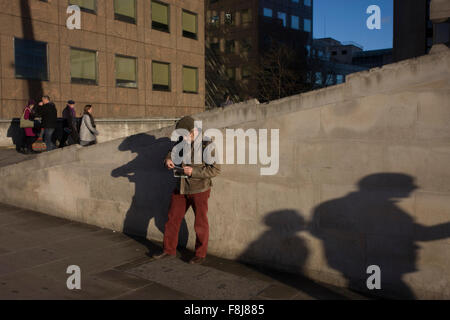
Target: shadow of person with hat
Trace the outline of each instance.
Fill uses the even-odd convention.
[[[381,295],[385,297],[414,299],[415,295],[404,280],[404,275],[410,273],[419,271],[416,262],[419,248],[418,241],[431,241],[448,238],[450,234],[450,222],[432,226],[424,226],[414,221],[414,217],[397,203],[402,199],[408,198],[414,190],[418,188],[412,176],[400,173],[378,173],[369,175],[361,179],[358,183],[359,190],[348,194],[341,198],[326,201],[315,208],[310,229],[311,234],[322,240],[326,259],[329,266],[340,272],[347,281],[349,287],[365,292],[369,292],[366,281],[368,277],[367,268],[372,265],[378,266],[381,271]]]
[[[167,211],[169,207],[170,199],[170,195],[175,186],[175,180],[173,173],[164,168],[164,160],[168,150],[173,146],[173,142],[168,138],[162,138],[156,139],[154,136],[146,134],[138,134],[125,138],[119,146],[119,151],[124,152],[129,151],[138,155],[135,158],[122,166],[115,169],[111,172],[111,176],[116,178],[125,177],[135,185],[135,192],[130,207],[127,211],[123,226],[123,233],[132,238],[143,243],[148,247],[150,256],[159,248],[147,240],[149,225],[152,221],[160,233],[164,233],[164,227],[167,220]],[[179,247],[186,247],[188,238],[188,230],[185,220],[182,221],[179,242]]]

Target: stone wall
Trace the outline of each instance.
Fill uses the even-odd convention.
[[[253,101],[197,115],[205,128],[280,129],[280,166],[277,175],[260,176],[260,165],[223,165],[222,174],[215,179],[209,207],[210,236],[209,253],[290,272],[301,273],[319,281],[366,290],[367,266],[376,265],[381,268],[381,289],[370,292],[385,297],[450,299],[450,183],[450,105],[450,54],[448,50],[348,76],[344,84],[263,104]],[[55,215],[161,241],[174,179],[162,166],[162,161],[170,145],[169,137],[174,127],[167,127],[146,133],[115,140],[86,148],[76,146],[40,155],[36,159],[0,169],[0,201]],[[188,212],[180,232],[180,244],[194,248],[193,212]]]
[[[97,128],[100,134],[98,137],[98,142],[101,143],[135,134],[141,133],[171,125],[175,122],[177,118],[171,119],[97,119],[96,122]],[[19,126],[19,118],[15,118],[11,120],[0,120],[0,147],[6,147],[13,146],[21,143],[23,134],[23,130]],[[57,127],[54,134],[54,139],[58,140],[62,138],[62,119],[59,119]]]

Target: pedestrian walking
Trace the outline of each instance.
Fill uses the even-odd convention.
[[[41,126],[43,129],[43,139],[47,147],[47,151],[54,150],[56,147],[53,141],[53,134],[54,134],[57,122],[57,111],[54,103],[51,101],[49,96],[46,95],[42,97],[42,100],[36,108],[35,111],[36,116],[42,117]]]
[[[97,131],[94,118],[92,114],[93,110],[92,105],[86,105],[84,108],[84,113],[81,121],[80,132],[80,144],[83,146],[87,146],[92,145],[97,143],[97,138],[95,137],[99,135],[98,129]]]
[[[36,134],[33,127],[25,127],[24,130],[23,153],[27,154],[34,153],[32,149],[32,144],[35,142],[36,138]],[[34,114],[33,109],[35,105],[35,101],[31,99],[32,100],[29,100],[23,112],[23,118],[26,120],[33,121],[34,119]]]
[[[79,144],[79,134],[77,128],[77,121],[75,107],[75,102],[72,100],[68,100],[66,108],[62,111],[63,125],[63,129],[62,138],[59,147],[61,148],[67,145]]]

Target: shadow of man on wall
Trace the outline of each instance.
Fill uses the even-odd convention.
[[[238,259],[238,261],[278,281],[301,291],[316,299],[347,299],[346,297],[335,291],[329,289],[316,282],[301,275],[303,273],[304,265],[308,257],[309,252],[304,239],[297,233],[301,231],[307,231],[308,226],[306,225],[305,220],[301,214],[295,210],[286,209],[272,212],[266,215],[263,222],[270,228],[260,236],[260,237],[249,245],[245,251]],[[279,269],[289,269],[291,272],[293,267],[296,271],[295,275],[281,272],[271,269],[275,261]]]
[[[175,186],[175,179],[172,172],[166,169],[164,165],[164,159],[173,146],[173,142],[168,138],[156,138],[147,134],[140,134],[128,137],[119,145],[119,151],[128,151],[138,154],[133,160],[122,166],[115,169],[111,172],[111,176],[116,178],[121,177],[127,177],[131,183],[135,183],[135,193],[133,197],[131,205],[127,212],[123,227],[123,233],[134,239],[148,245],[150,256],[159,249],[156,246],[151,244],[147,239],[147,232],[150,221],[154,218],[154,224],[161,233],[164,233],[164,227],[167,220],[171,194]],[[180,230],[179,243],[180,247],[186,247],[188,239],[188,229],[184,218]]]
[[[416,241],[432,241],[446,238],[450,236],[450,223],[446,223],[429,227],[417,224],[411,215],[397,204],[401,199],[408,198],[417,187],[412,176],[399,173],[380,173],[363,177],[358,184],[359,190],[348,194],[344,197],[324,202],[315,208],[310,233],[322,240],[328,265],[332,268],[340,272],[347,281],[350,288],[369,293],[366,282],[370,275],[366,272],[368,266],[375,265],[379,266],[381,271],[381,290],[372,293],[386,297],[397,298],[414,299],[415,295],[403,280],[405,274],[417,271],[416,261],[418,246]]]

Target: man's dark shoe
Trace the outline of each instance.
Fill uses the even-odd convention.
[[[195,257],[190,260],[189,263],[190,264],[202,264],[205,260],[205,258],[195,256]]]
[[[175,255],[171,255],[165,252],[161,252],[163,253],[156,254],[152,256],[153,259],[158,260],[166,258],[171,258],[175,257]]]

